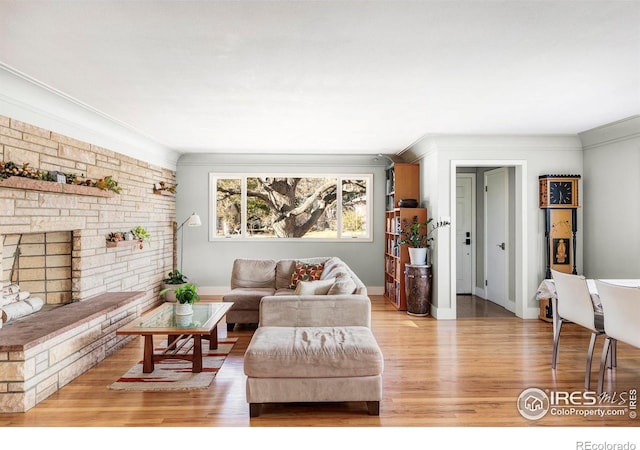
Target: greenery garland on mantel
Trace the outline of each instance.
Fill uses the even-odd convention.
[[[73,173],[66,173],[55,171],[47,171],[30,167],[29,163],[26,163],[21,166],[11,161],[5,162],[0,162],[0,181],[12,177],[20,177],[35,180],[81,186],[94,187],[106,191],[111,191],[120,194],[122,188],[117,184],[119,183],[110,176],[106,176],[97,180],[84,179]],[[61,181],[64,176],[64,182]]]

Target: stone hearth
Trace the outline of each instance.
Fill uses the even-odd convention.
[[[128,342],[131,338],[116,337],[115,331],[140,315],[145,292],[119,292],[102,294],[90,299],[65,305],[50,311],[41,311],[4,326],[0,331],[0,413],[26,412]]]

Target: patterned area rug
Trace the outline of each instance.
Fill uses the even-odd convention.
[[[203,370],[199,373],[192,373],[192,365],[190,361],[175,359],[168,359],[156,362],[154,372],[143,374],[143,363],[140,361],[108,388],[115,390],[140,391],[162,391],[204,389],[210,385],[238,338],[219,338],[218,349],[209,350],[209,340],[202,340]],[[166,348],[166,340],[154,349],[159,353]]]

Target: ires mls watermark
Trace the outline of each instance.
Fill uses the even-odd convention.
[[[610,393],[604,392],[599,395],[592,391],[547,391],[534,387],[523,390],[517,400],[517,409],[524,418],[531,420],[537,420],[549,414],[555,416],[616,417],[626,417],[636,420],[638,412],[638,390],[634,388],[625,391]]]

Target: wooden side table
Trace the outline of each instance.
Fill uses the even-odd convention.
[[[407,306],[407,314],[415,316],[428,316],[430,313],[431,298],[432,276],[431,265],[419,265],[405,264],[405,290]]]

